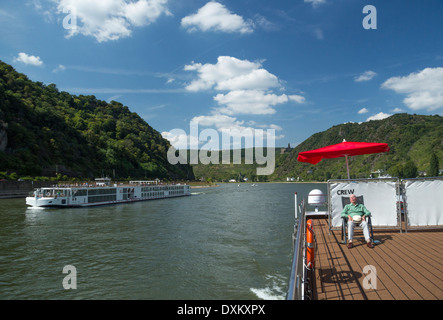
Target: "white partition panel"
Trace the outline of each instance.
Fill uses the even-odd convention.
[[[405,197],[404,198],[407,206],[408,226],[414,227],[417,226],[443,226],[443,180],[439,179],[408,180],[403,180]]]
[[[397,181],[391,180],[374,180],[354,180],[332,181],[328,182],[328,188],[329,194],[331,227],[340,227],[342,223],[340,216],[345,203],[351,194],[355,194],[360,202],[361,201],[371,213],[373,227],[379,226],[382,227],[400,227],[398,216],[397,204]]]

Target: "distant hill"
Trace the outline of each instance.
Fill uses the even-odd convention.
[[[325,159],[316,165],[296,161],[299,152],[305,151],[339,143],[345,139],[349,141],[372,142],[388,143],[391,152],[378,154],[349,157],[350,170],[351,178],[368,178],[371,172],[379,170],[384,174],[389,174],[393,176],[406,176],[405,172],[410,166],[415,167],[418,175],[422,172],[429,172],[431,155],[435,153],[441,168],[443,164],[443,118],[439,116],[412,115],[403,113],[394,115],[382,120],[377,120],[360,123],[348,123],[334,126],[327,130],[313,135],[295,148],[282,159],[272,178],[275,179],[288,176],[309,180],[326,180],[332,178],[346,178],[346,166],[344,158],[330,159]]]
[[[257,175],[257,167],[265,168],[268,164],[258,165],[255,156],[256,150],[253,148],[249,149],[231,150],[224,156],[228,159],[231,159],[231,163],[227,164],[223,164],[222,161],[223,155],[226,151],[221,152],[215,151],[218,155],[219,159],[217,163],[201,164],[202,163],[192,165],[196,179],[208,180],[209,179],[213,181],[227,181],[232,179],[244,181],[246,177],[248,181],[255,182],[264,182],[271,181],[270,176],[264,175]],[[274,148],[276,164],[277,165],[282,156],[280,151],[287,148]],[[234,157],[234,152],[240,152],[240,156],[241,160],[239,164],[238,163],[234,164],[232,160]],[[261,156],[267,157],[267,148],[262,148],[265,150],[261,150],[257,153]],[[247,164],[245,160],[245,153],[248,159],[252,156],[252,164]]]
[[[343,179],[347,177],[345,159],[341,158],[323,160],[316,165],[298,162],[297,157],[299,152],[315,149],[338,143],[343,141],[378,142],[388,143],[390,147],[390,152],[378,154],[349,157],[350,170],[351,178],[368,178],[372,172],[378,171],[382,175],[389,175],[399,177],[414,177],[430,171],[430,157],[434,154],[443,168],[443,118],[437,115],[433,116],[402,114],[395,114],[389,118],[361,123],[349,123],[337,125],[325,131],[316,133],[294,148],[282,154],[280,153],[281,148],[275,148],[276,166],[274,174],[267,176],[255,176],[257,164],[249,165],[243,163],[239,165],[228,164],[193,165],[196,178],[219,180],[237,179],[241,177],[247,177],[251,181],[286,181],[287,177],[293,177],[305,181],[326,181],[330,179]],[[378,173],[372,177],[379,177]]]
[[[170,146],[169,142],[139,116],[120,103],[113,101],[109,103],[96,99],[95,96],[72,95],[67,92],[60,92],[54,84],[47,85],[29,80],[26,75],[16,72],[13,67],[0,61],[0,172],[15,172],[19,175],[53,175],[57,172],[69,176],[94,177],[106,175],[118,178],[143,178],[194,179],[192,168],[188,165],[170,165],[167,160],[167,152]]]

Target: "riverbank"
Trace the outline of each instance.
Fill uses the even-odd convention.
[[[23,198],[25,197],[36,188],[46,187],[50,187],[57,183],[53,181],[14,181],[8,180],[6,181],[0,181],[0,199]],[[219,187],[219,184],[213,183],[209,184],[205,182],[189,182],[186,184],[190,185],[191,189],[202,188],[206,188]],[[326,183],[324,182],[301,182],[271,181],[269,182],[255,182],[256,185],[261,184],[277,183],[284,184],[295,184],[318,183]],[[226,184],[234,184],[247,185],[252,183],[247,182],[235,183],[230,183],[226,182]]]
[[[318,181],[310,181],[306,182],[300,181],[290,181],[292,182],[284,181],[269,181],[267,182],[239,182],[241,183],[235,182],[221,182],[221,184],[230,184],[234,185],[236,184],[240,186],[245,186],[253,184],[255,185],[266,184],[319,184],[324,184],[328,182]],[[191,189],[198,188],[204,188],[217,187],[220,185],[215,183],[211,184],[204,183],[198,184],[200,183],[187,183],[190,185]]]
[[[190,182],[191,183],[186,183],[191,186],[190,187],[191,189],[200,188],[206,188],[217,187],[220,185],[213,183],[210,184],[206,183]]]
[[[13,181],[7,180],[5,181],[0,181],[0,199],[21,198],[28,196],[28,194],[36,188],[47,187],[54,185],[54,181]]]

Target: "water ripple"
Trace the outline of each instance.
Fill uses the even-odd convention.
[[[191,197],[159,200],[112,206],[73,209],[27,210],[23,199],[0,200],[0,299],[280,299],[284,297],[291,266],[294,191],[301,193],[314,187],[298,184],[260,184],[256,186],[225,184],[216,188],[194,189]],[[65,290],[62,283],[67,274],[62,274],[65,265],[74,265],[77,272],[77,289]]]

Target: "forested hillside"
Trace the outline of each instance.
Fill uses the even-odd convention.
[[[168,163],[166,154],[171,144],[139,116],[120,103],[113,101],[109,103],[99,100],[94,96],[72,95],[67,92],[60,92],[54,84],[47,85],[29,80],[26,75],[18,73],[11,66],[0,61],[0,172],[15,172],[19,175],[54,175],[56,171],[68,176],[93,177],[105,175],[118,178],[149,178],[194,179],[193,172],[189,165],[172,165]]]
[[[295,148],[282,159],[275,171],[274,178],[288,176],[299,177],[306,180],[325,180],[333,178],[346,178],[346,166],[344,158],[330,159],[325,159],[316,165],[296,161],[299,152],[320,148],[328,145],[340,143],[345,139],[349,141],[372,142],[388,143],[390,147],[390,152],[377,154],[349,157],[351,178],[368,178],[371,172],[380,170],[383,175],[387,174],[398,177],[415,177],[426,172],[428,177],[431,172],[431,158],[437,159],[441,167],[443,163],[443,118],[437,115],[433,116],[402,114],[396,114],[386,119],[359,123],[348,123],[334,126],[327,130],[313,135]],[[374,177],[379,177],[376,173]]]

